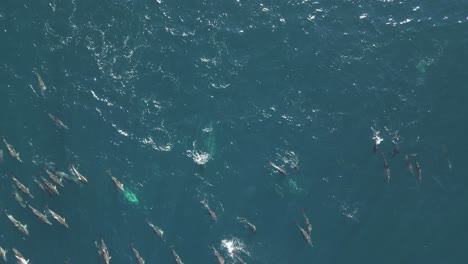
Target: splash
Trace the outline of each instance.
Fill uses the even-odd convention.
[[[375,142],[376,145],[379,145],[383,140],[384,139],[380,137],[380,131],[377,131],[371,127],[371,128],[373,132],[373,138],[372,138]]]
[[[144,138],[139,141],[145,145],[149,145],[152,149],[160,151],[167,152],[171,151],[173,146],[171,143],[161,144],[163,145],[158,145],[151,136],[146,137],[148,138]]]
[[[194,162],[200,165],[204,165],[205,164],[211,159],[211,155],[207,152],[206,152],[199,150],[196,149],[196,141],[194,141],[193,144],[193,150],[187,150],[187,156],[192,158]]]
[[[212,158],[215,154],[216,150],[216,137],[215,130],[214,132],[212,121],[208,126],[202,129],[202,130],[206,135],[203,140],[203,146],[210,154]]]
[[[250,255],[248,251],[245,249],[245,245],[242,241],[237,238],[234,237],[234,238],[227,240],[229,239],[223,239],[221,242],[221,248],[225,249],[228,253],[231,258],[234,258],[235,255],[240,255],[238,254],[243,253],[247,255]]]
[[[284,163],[289,165],[292,169],[298,169],[299,159],[298,155],[293,151],[286,151],[284,156],[277,154]]]
[[[342,215],[346,217],[352,221],[356,223],[359,223],[359,208],[355,205],[353,204],[351,205],[344,201],[345,202],[342,202],[339,208],[340,211]]]
[[[201,151],[193,150],[188,150],[187,152],[187,156],[192,158],[196,164],[203,165],[205,164],[210,160],[211,156],[209,153]]]

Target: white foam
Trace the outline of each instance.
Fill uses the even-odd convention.
[[[187,150],[187,156],[192,158],[194,162],[200,165],[204,165],[205,164],[211,159],[211,155],[209,153],[197,150]]]
[[[380,137],[380,131],[378,131],[374,130],[371,126],[371,128],[374,133],[374,135],[372,139],[375,141],[376,145],[379,145],[383,140],[384,139]]]
[[[239,253],[243,253],[247,255],[251,255],[249,253],[245,248],[245,244],[239,239],[234,237],[231,239],[223,239],[221,242],[221,248],[225,249],[228,253],[231,258],[234,258],[234,254],[239,255]]]

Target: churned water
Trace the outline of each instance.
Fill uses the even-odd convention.
[[[70,0],[46,0],[42,1],[4,0],[0,2],[0,159],[0,208],[27,226],[30,236],[22,234],[3,213],[0,219],[0,246],[6,249],[9,263],[15,262],[14,247],[33,263],[103,263],[94,242],[104,239],[113,263],[138,263],[130,247],[131,243],[148,263],[174,263],[172,248],[184,263],[218,263],[210,243],[228,263],[266,263],[465,263],[468,259],[467,131],[468,71],[468,2],[463,0],[439,1],[357,1],[264,1]],[[53,225],[46,224],[15,200],[12,176],[28,187],[34,199],[22,194],[23,199],[42,213],[47,207],[66,218],[69,230],[50,217]],[[45,168],[58,175],[60,170],[73,177],[57,187],[61,196],[46,194],[35,181],[49,179]],[[310,247],[298,228],[306,229],[303,211],[312,224]],[[70,173],[71,163],[89,182],[81,183]],[[20,154],[21,162],[11,156],[3,139]],[[125,194],[113,183],[111,175],[125,186]],[[161,239],[147,223],[152,223],[163,231]],[[254,234],[241,219],[245,218],[257,228]],[[374,148],[374,137],[384,139]]]

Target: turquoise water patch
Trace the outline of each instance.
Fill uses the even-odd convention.
[[[139,204],[139,200],[136,195],[136,194],[131,191],[127,190],[124,192],[124,196],[129,203],[130,201],[130,203],[138,205]]]

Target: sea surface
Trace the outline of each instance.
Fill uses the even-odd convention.
[[[103,263],[94,242],[104,240],[114,263],[137,263],[131,247],[132,243],[147,263],[174,263],[173,249],[184,263],[218,263],[210,243],[228,263],[241,263],[235,256],[247,263],[281,264],[286,263],[466,263],[468,259],[468,139],[468,0],[435,1],[405,0],[264,1],[92,0],[0,0],[0,151],[0,210],[5,210],[29,228],[29,237],[19,232],[4,214],[0,214],[0,246],[8,250],[8,263],[16,262],[11,248],[17,248],[31,264],[71,263],[76,264]],[[33,197],[21,196],[41,212],[47,207],[66,218],[69,230],[48,216],[54,225],[48,226],[15,200],[12,176],[29,188]],[[47,194],[33,181],[48,178],[45,168],[54,173],[60,170],[69,174],[72,165],[89,180],[88,184],[63,181],[64,187],[57,186],[61,196]],[[298,227],[305,229],[305,214],[312,224],[310,247]],[[4,140],[20,153],[21,163],[9,154]],[[239,218],[245,217],[258,229],[253,234]],[[163,240],[154,233],[148,222],[163,229]],[[124,185],[125,194],[116,187],[110,174]],[[387,161],[390,177],[388,182],[382,153]],[[210,217],[207,206],[216,214],[217,222]],[[64,122],[61,127],[49,114]]]

